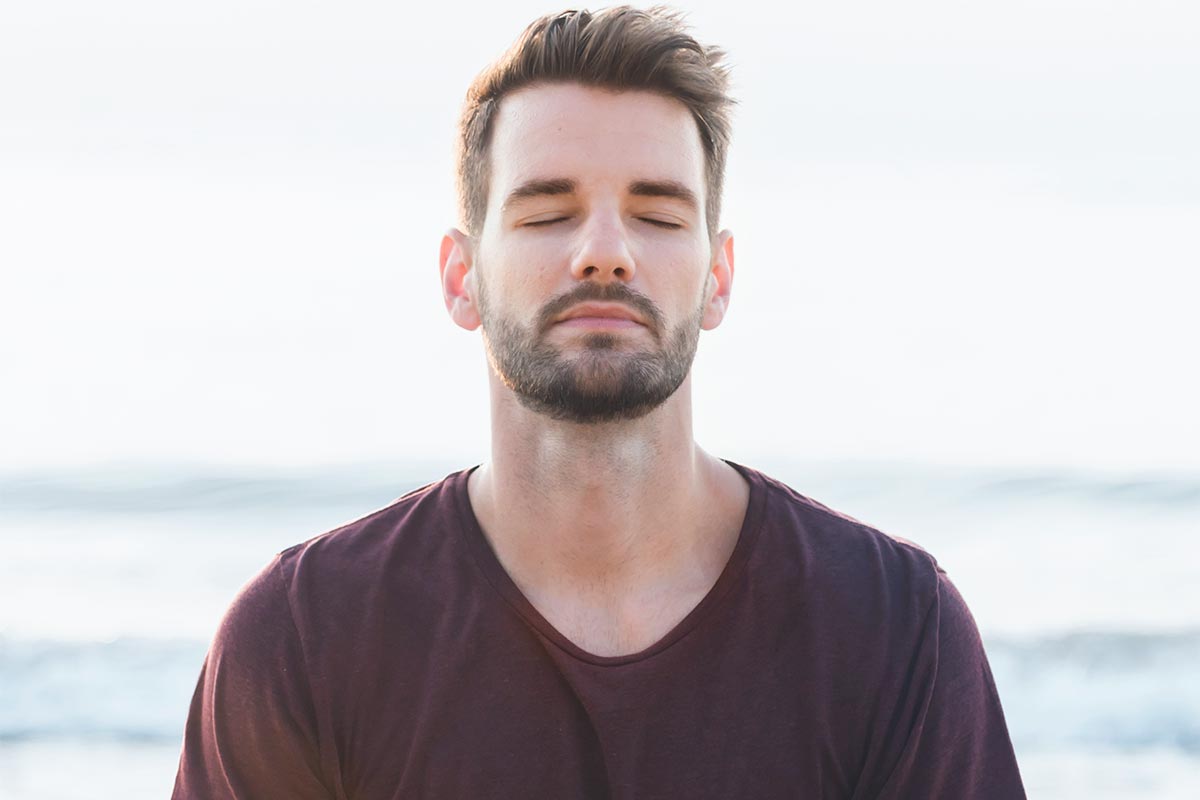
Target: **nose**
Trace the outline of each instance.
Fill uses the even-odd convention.
[[[580,231],[580,239],[571,264],[571,274],[577,280],[592,280],[604,283],[615,281],[629,282],[633,277],[636,269],[627,237],[627,232],[618,213],[597,213],[592,214]]]

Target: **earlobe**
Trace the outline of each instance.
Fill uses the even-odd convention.
[[[471,240],[467,235],[456,229],[451,229],[443,237],[440,248],[439,269],[445,305],[453,321],[465,330],[476,330],[481,323],[475,300],[475,278],[473,268],[473,253]]]
[[[722,321],[727,311],[731,293],[734,269],[733,233],[725,229],[717,235],[712,251],[713,259],[707,279],[708,285],[705,307],[701,325],[702,330],[715,329]]]

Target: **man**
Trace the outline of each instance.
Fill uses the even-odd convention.
[[[671,13],[617,8],[600,13],[568,12],[539,19],[470,89],[463,118],[459,171],[463,228],[446,234],[440,256],[444,302],[458,326],[481,330],[490,366],[492,453],[488,462],[412,492],[385,509],[281,553],[235,599],[214,641],[193,700],[175,792],[176,798],[594,798],[1018,798],[1024,795],[996,692],[974,623],[959,595],[928,554],[829,510],[756,471],[709,455],[692,440],[689,372],[701,330],[718,327],[729,303],[734,267],[732,236],[717,227],[730,106],[720,51],[696,44]]]

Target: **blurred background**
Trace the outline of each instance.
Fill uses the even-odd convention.
[[[1017,0],[979,5],[942,1],[777,4],[749,1],[683,3],[698,37],[728,49],[739,99],[723,223],[736,232],[737,268],[731,311],[721,328],[703,335],[694,371],[697,440],[710,452],[761,469],[824,503],[930,549],[962,590],[982,630],[1031,798],[1190,798],[1200,796],[1200,316],[1200,7],[1182,0]],[[457,111],[469,80],[536,16],[562,7],[531,2],[431,4],[51,0],[0,10],[0,791],[6,800],[169,796],[187,708],[209,638],[231,596],[277,551],[383,506],[404,492],[487,458],[488,415],[482,344],[446,318],[437,278],[437,242],[454,220],[452,147]]]

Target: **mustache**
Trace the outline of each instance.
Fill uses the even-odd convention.
[[[649,321],[652,332],[657,337],[662,329],[663,315],[655,303],[646,296],[631,289],[622,283],[599,284],[588,282],[580,285],[548,302],[538,314],[537,327],[539,333],[544,333],[552,326],[555,319],[574,305],[588,301],[621,303],[636,310]]]

